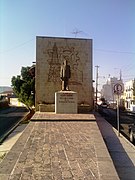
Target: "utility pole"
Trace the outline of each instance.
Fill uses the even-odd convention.
[[[98,65],[94,67],[96,67],[96,105],[97,103],[98,91],[98,85],[99,73],[99,66]]]
[[[120,80],[122,80],[122,72],[120,68]]]

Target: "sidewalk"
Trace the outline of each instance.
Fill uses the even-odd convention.
[[[60,180],[70,180],[74,179],[79,180],[85,179],[86,180],[94,179],[96,180],[100,179],[107,180],[115,179],[115,180],[119,179],[110,156],[107,149],[100,132],[95,119],[94,115],[90,114],[84,115],[81,114],[71,115],[69,120],[69,115],[60,115],[49,114],[50,118],[49,119],[47,114],[41,114],[42,119],[38,113],[38,119],[35,113],[32,119],[33,121],[35,117],[35,121],[30,122],[18,140],[9,152],[0,165],[0,179],[3,180],[10,179],[17,180],[21,179],[22,180],[26,179],[27,180],[41,180],[39,179],[47,180],[51,179]],[[43,119],[47,119],[44,122]],[[58,120],[58,115],[60,119]],[[53,120],[56,118],[57,120]]]
[[[23,132],[23,131],[27,125],[28,124],[22,124],[18,126],[5,140],[1,145],[0,143],[0,162],[1,162],[4,156],[9,152],[12,147],[16,142],[19,138]]]
[[[120,137],[118,137],[118,132],[103,118],[96,114],[96,118],[97,122],[98,125],[105,142],[114,164],[120,179],[125,180],[135,180],[135,146],[130,143],[124,136],[120,134]]]
[[[9,152],[0,165],[0,180],[26,180],[41,180],[39,179],[48,180],[73,180],[89,180],[93,179],[98,180],[108,180],[127,179],[131,180],[135,177],[134,172],[135,152],[135,148],[122,136],[118,140],[115,130],[101,117],[97,114],[87,114],[65,115],[49,113],[36,113],[33,117],[31,122],[29,123],[20,137]],[[125,169],[129,169],[126,172]]]
[[[130,179],[128,180],[133,180],[135,176],[135,147],[121,135],[119,139],[117,136],[117,131],[109,124],[97,113],[95,114],[97,123],[102,134],[103,138],[105,141],[110,154],[120,179],[126,179],[124,180]],[[17,127],[5,141],[1,146],[0,144],[0,156],[2,156],[8,152],[12,147],[15,143],[22,133],[22,132],[26,125],[22,125],[18,127]],[[82,118],[83,119],[90,119],[94,121],[95,117],[92,115],[89,116],[85,115],[82,117],[81,113],[80,115],[77,116],[76,120]],[[46,118],[54,120],[55,118],[55,120],[61,117],[63,115],[58,115],[57,117],[53,114],[48,114],[47,113]],[[38,114],[37,112],[36,118],[43,120],[43,114]],[[66,119],[70,119],[65,116],[64,118]],[[1,177],[0,179],[4,179],[0,176]]]

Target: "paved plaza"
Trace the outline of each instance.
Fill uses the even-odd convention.
[[[36,113],[33,117],[31,122],[27,126],[18,140],[11,149],[3,160],[0,165],[0,180],[84,180],[115,180],[120,179],[108,150],[103,139],[104,138],[99,129],[97,122],[100,121],[100,117],[95,118],[94,114],[88,114],[60,115],[40,113]]]
[[[58,115],[61,121],[54,120],[57,116],[49,114],[50,120],[47,115],[43,118],[44,114],[41,114],[42,120],[46,117],[46,121],[41,121],[41,118],[37,116],[33,117],[33,121],[27,126],[22,135],[17,142],[9,152],[5,158],[0,165],[0,176],[1,180],[11,179],[15,180],[24,179],[35,179],[39,180],[42,179],[46,180],[53,179],[61,180],[63,179],[67,180],[78,179],[113,179],[111,178],[118,179],[118,177],[112,161],[108,152],[93,115],[84,115],[85,119],[81,121],[82,115],[73,115],[70,122],[68,116],[64,115]]]

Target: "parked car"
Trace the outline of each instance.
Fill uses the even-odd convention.
[[[129,125],[129,136],[130,140],[134,145],[135,141],[135,123],[131,125]]]

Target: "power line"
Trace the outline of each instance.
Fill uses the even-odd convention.
[[[126,64],[121,66],[121,69],[126,70],[130,69],[134,67],[134,64],[132,63],[128,64]]]
[[[121,53],[126,54],[131,54],[135,55],[135,52],[121,51],[112,50],[100,49],[95,49],[93,50],[102,52],[113,53],[119,53],[123,54]]]
[[[6,53],[21,47],[27,44],[35,39],[34,37],[33,39],[31,39],[25,42],[18,45],[14,47],[1,52],[0,53],[1,54]]]
[[[133,75],[133,70],[134,66],[135,65],[132,64],[128,65],[123,68],[122,69],[124,75],[122,76],[125,78],[132,77],[130,78],[135,77],[135,75]]]
[[[121,51],[112,50],[102,49],[96,49],[96,48],[93,50],[107,53],[120,53],[127,54],[131,54],[135,55],[135,52]],[[25,45],[26,44],[27,44],[35,39],[36,38],[33,38],[29,40],[18,45],[14,47],[1,52],[0,53],[1,54],[14,50]],[[83,33],[85,32],[79,30],[76,28],[75,28],[72,33],[73,34],[74,34],[76,38],[78,34]]]
[[[126,75],[124,76],[122,77],[131,77],[135,76],[135,75]]]

